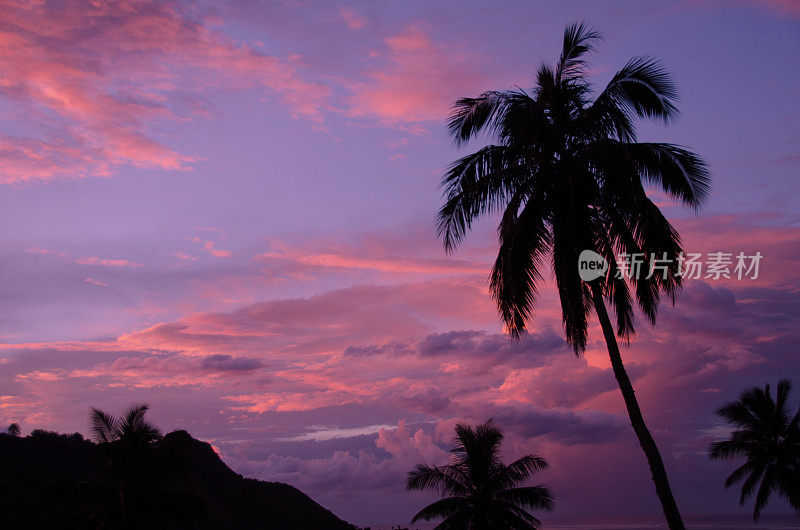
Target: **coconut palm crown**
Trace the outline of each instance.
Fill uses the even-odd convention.
[[[739,503],[743,506],[747,499],[755,493],[754,520],[758,519],[773,492],[786,499],[794,509],[800,513],[800,408],[792,416],[788,403],[791,386],[790,380],[785,379],[778,382],[776,397],[772,396],[769,383],[764,388],[752,387],[742,392],[737,400],[724,404],[715,413],[736,427],[727,440],[712,443],[709,456],[713,459],[727,459],[746,458],[745,462],[731,473],[724,482],[726,488],[742,481]]]
[[[538,528],[542,523],[527,510],[534,509],[550,511],[553,507],[553,495],[546,486],[522,486],[535,472],[548,468],[544,459],[535,455],[526,455],[506,466],[500,460],[500,447],[503,437],[502,432],[490,421],[473,427],[458,424],[451,452],[453,459],[451,464],[435,467],[422,464],[408,474],[407,490],[433,490],[445,497],[424,508],[414,516],[412,523],[422,520],[445,519],[434,528],[438,530],[506,530],[527,530]]]

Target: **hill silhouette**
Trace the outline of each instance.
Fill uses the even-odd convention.
[[[163,444],[180,448],[188,464],[189,472],[187,483],[181,485],[204,500],[207,511],[207,529],[306,529],[355,530],[354,526],[340,519],[299,490],[285,483],[267,482],[245,478],[231,470],[212,449],[210,444],[195,439],[185,431],[174,431],[164,437]],[[63,517],[84,508],[74,502],[42,500],[40,493],[50,482],[63,479],[110,481],[110,473],[103,454],[96,445],[79,434],[67,435],[38,430],[25,437],[16,437],[0,433],[0,527],[7,529],[57,529]]]

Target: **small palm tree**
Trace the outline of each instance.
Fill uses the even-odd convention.
[[[91,408],[90,419],[96,443],[107,458],[113,480],[109,482],[90,480],[62,480],[54,482],[43,492],[46,498],[67,498],[84,509],[66,519],[64,523],[65,528],[105,529],[149,529],[164,528],[167,521],[181,528],[196,528],[205,517],[205,508],[201,499],[190,492],[174,489],[174,480],[184,474],[185,468],[180,456],[171,450],[167,451],[161,447],[162,436],[159,430],[144,418],[149,408],[148,404],[135,404],[120,418],[96,408]]]
[[[514,337],[523,333],[534,312],[536,299],[548,266],[552,270],[559,295],[566,338],[578,356],[586,349],[588,320],[592,311],[598,316],[611,362],[634,431],[646,456],[665,517],[672,530],[684,528],[657,445],[647,427],[621,357],[617,336],[627,341],[633,334],[635,305],[654,324],[661,294],[673,298],[680,287],[679,260],[682,250],[679,234],[646,193],[645,184],[654,185],[679,202],[698,209],[709,191],[709,175],[705,163],[695,154],[674,144],[637,142],[635,122],[639,118],[653,118],[669,122],[677,115],[675,86],[669,74],[651,57],[635,57],[613,76],[607,86],[593,98],[585,58],[601,36],[584,24],[573,24],[565,30],[561,55],[555,67],[541,66],[533,90],[492,91],[456,101],[449,123],[449,132],[458,146],[479,138],[490,138],[490,144],[454,162],[444,176],[445,201],[439,212],[439,233],[448,252],[453,252],[477,218],[500,211],[499,250],[490,278],[492,293],[507,329]],[[600,254],[609,265],[605,276],[584,282],[579,272],[579,255],[584,249]],[[641,274],[623,274],[615,256],[636,256],[631,272],[640,266]],[[616,334],[606,304],[611,306],[616,317]]]
[[[520,486],[536,472],[547,468],[547,464],[543,458],[533,455],[527,455],[506,466],[501,462],[499,449],[503,438],[502,433],[490,420],[474,428],[458,424],[452,450],[453,462],[448,465],[433,467],[421,464],[408,474],[407,490],[434,490],[446,497],[428,506],[415,515],[411,522],[444,518],[443,522],[436,526],[436,530],[489,530],[512,529],[527,530],[540,527],[540,521],[529,513],[527,509],[553,510],[553,498],[550,490],[544,486]]]
[[[90,414],[90,419],[95,440],[104,451],[109,459],[112,471],[121,485],[121,497],[124,502],[127,489],[141,489],[148,480],[147,473],[154,456],[157,444],[162,438],[160,430],[144,418],[150,407],[146,404],[136,404],[131,406],[124,416],[117,418],[105,411],[92,407]]]
[[[778,384],[776,400],[772,395],[768,383],[764,388],[752,387],[742,392],[737,400],[721,406],[715,413],[737,427],[728,440],[716,442],[711,445],[709,457],[713,459],[731,459],[742,457],[746,459],[745,463],[733,471],[724,482],[726,488],[743,481],[739,502],[741,506],[756,491],[753,519],[758,519],[770,496],[774,492],[788,500],[792,507],[800,513],[800,408],[792,417],[788,404],[791,382],[783,378]]]
[[[21,434],[21,429],[18,423],[12,423],[8,426],[7,431],[7,433],[13,437],[19,437]]]
[[[149,408],[149,404],[133,404],[123,417],[117,418],[109,413],[93,407],[91,408],[90,419],[96,443],[105,444],[120,441],[130,445],[148,446],[155,442],[160,441],[162,437],[159,429],[152,424],[145,420],[145,415]]]

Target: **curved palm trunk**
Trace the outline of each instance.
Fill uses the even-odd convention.
[[[639,442],[646,455],[658,496],[662,505],[663,512],[671,530],[684,530],[685,528],[671,490],[665,468],[657,446],[645,423],[631,383],[623,364],[615,334],[605,306],[599,286],[595,285],[592,289],[594,307],[602,328],[614,374],[624,399],[630,420]]]

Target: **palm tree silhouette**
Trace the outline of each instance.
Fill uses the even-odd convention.
[[[710,179],[706,164],[694,153],[672,144],[636,142],[636,118],[654,118],[669,122],[677,115],[676,90],[671,78],[655,58],[633,57],[592,101],[585,56],[601,36],[581,22],[565,28],[562,53],[555,67],[541,66],[533,90],[493,91],[456,101],[448,126],[456,145],[462,145],[484,133],[496,142],[454,162],[444,176],[445,201],[438,215],[438,229],[447,251],[452,253],[478,217],[502,210],[499,228],[499,251],[490,277],[492,293],[507,329],[515,337],[526,330],[549,260],[559,293],[566,338],[578,356],[586,349],[588,315],[593,308],[601,325],[613,369],[634,430],[645,453],[666,519],[673,530],[684,528],[657,445],[646,426],[623,362],[605,301],[612,306],[616,315],[616,334],[627,341],[634,332],[634,300],[650,322],[654,324],[661,293],[673,299],[680,286],[679,259],[682,250],[679,234],[645,193],[645,183],[656,186],[681,203],[698,209],[709,191]],[[603,256],[608,264],[606,275],[591,282],[581,281],[577,260],[582,250],[591,250]],[[644,274],[626,276],[616,262],[615,253],[638,256]],[[652,265],[659,265],[658,273],[646,274]]]
[[[56,480],[45,492],[45,498],[68,498],[87,508],[67,518],[63,525],[68,528],[107,529],[148,529],[163,528],[167,520],[181,528],[196,528],[204,518],[205,508],[202,500],[194,494],[177,488],[174,480],[183,476],[186,470],[180,454],[176,453],[174,448],[161,447],[162,436],[159,430],[144,418],[149,408],[148,404],[135,404],[120,418],[93,407],[89,415],[95,440],[106,457],[113,479],[110,483],[92,480]]]
[[[732,472],[724,482],[726,488],[743,481],[739,502],[742,506],[757,488],[753,519],[758,519],[770,496],[774,492],[787,499],[794,509],[800,513],[800,409],[792,416],[787,402],[791,388],[791,381],[784,379],[778,383],[776,400],[772,395],[768,383],[764,388],[752,387],[742,392],[737,401],[728,402],[715,412],[738,429],[731,433],[729,439],[711,444],[710,459],[733,459],[739,457],[747,458],[745,463]]]
[[[520,485],[530,478],[535,472],[547,468],[547,464],[543,458],[533,455],[527,455],[506,466],[501,462],[499,451],[503,436],[502,432],[490,421],[475,427],[458,425],[452,449],[453,462],[448,465],[433,467],[421,464],[408,474],[407,490],[434,490],[446,497],[428,506],[415,515],[411,522],[445,518],[435,529],[440,530],[456,529],[461,530],[537,529],[542,523],[526,509],[552,510],[553,498],[549,489],[543,485],[525,487]]]

